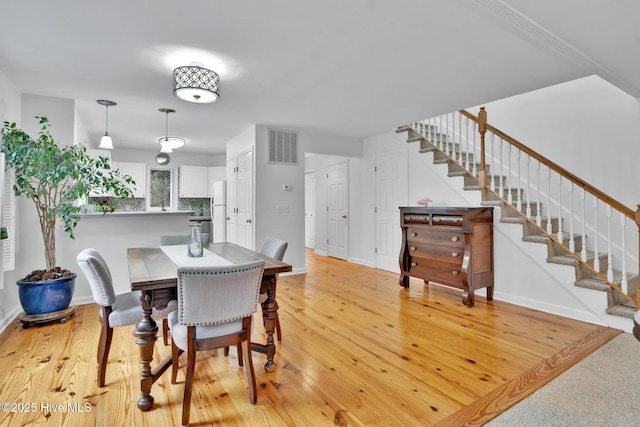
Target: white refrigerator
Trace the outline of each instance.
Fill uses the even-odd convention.
[[[223,181],[217,181],[212,184],[211,205],[212,233],[213,237],[212,239],[213,243],[224,242],[226,241],[226,181],[222,180]]]

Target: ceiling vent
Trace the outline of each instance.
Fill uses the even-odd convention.
[[[278,130],[268,129],[268,163],[296,165],[298,164],[298,133],[296,132]]]

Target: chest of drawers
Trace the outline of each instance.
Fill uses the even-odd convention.
[[[400,255],[400,286],[409,287],[409,276],[423,279],[426,284],[430,281],[462,289],[462,303],[470,307],[474,306],[474,289],[486,288],[487,300],[493,300],[493,210],[489,207],[400,207],[402,234],[402,243]]]

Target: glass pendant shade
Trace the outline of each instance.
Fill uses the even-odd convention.
[[[115,148],[113,147],[112,138],[107,134],[105,134],[101,139],[99,146],[100,149],[110,149],[108,150]]]
[[[109,149],[109,150],[114,148],[112,139],[108,133],[108,107],[118,105],[114,102],[109,100],[97,100],[98,104],[105,106],[106,115],[105,124],[105,133],[102,137],[99,146],[100,149]]]
[[[180,148],[184,146],[187,142],[186,138],[172,136],[168,136],[168,117],[169,113],[175,113],[175,110],[168,108],[160,108],[159,111],[165,113],[166,117],[165,124],[165,137],[159,138],[158,142],[161,146],[160,153],[172,153],[174,149]]]

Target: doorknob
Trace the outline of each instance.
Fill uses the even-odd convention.
[[[347,215],[342,215],[342,218],[345,219],[347,218]]]
[[[247,223],[251,223],[252,222],[251,219],[247,219],[246,222]]]

